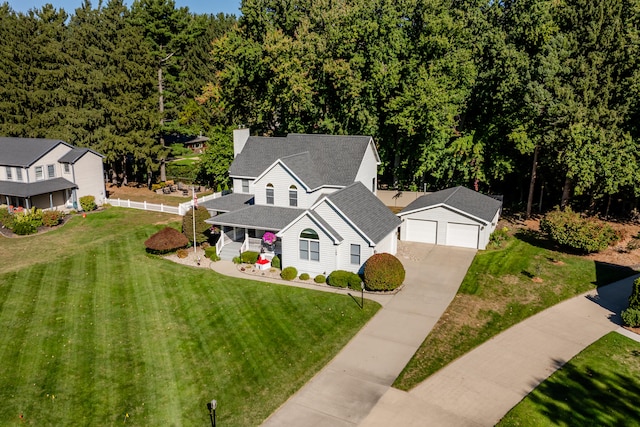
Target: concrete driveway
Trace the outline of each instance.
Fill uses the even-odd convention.
[[[399,242],[398,258],[402,261],[407,273],[404,288],[390,299],[368,324],[353,338],[333,360],[264,422],[263,426],[355,426],[365,419],[381,397],[389,390],[391,385],[426,337],[454,297],[475,255],[476,250],[414,243]]]

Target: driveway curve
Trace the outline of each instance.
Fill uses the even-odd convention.
[[[393,382],[421,344],[454,297],[475,255],[476,250],[423,244],[400,242],[398,257],[406,268],[405,287],[392,297],[367,324],[341,351],[337,356],[265,421],[262,426],[329,426],[334,427],[359,425],[387,392]],[[393,421],[392,425],[401,425]]]

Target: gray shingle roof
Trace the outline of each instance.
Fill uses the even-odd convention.
[[[401,220],[359,181],[334,193],[330,194],[327,198],[341,211],[374,243],[378,243],[394,229],[400,225]]]
[[[439,191],[422,196],[414,201],[397,214],[401,216],[408,213],[439,205],[446,205],[463,212],[465,212],[488,223],[490,223],[501,206],[501,202],[491,197],[469,189],[464,187],[458,186]]]
[[[60,140],[46,139],[26,138],[0,137],[0,165],[18,167],[29,167],[48,152],[61,143],[71,147],[70,145]]]
[[[314,171],[306,175],[306,179],[316,180],[323,185],[346,186],[354,182],[359,168],[371,138],[370,136],[344,136],[297,134],[290,134],[286,137],[249,137],[241,153],[237,155],[230,167],[229,175],[239,177],[257,177],[278,159],[306,152],[310,153],[308,159],[302,157],[288,160],[298,172],[307,169]]]
[[[287,208],[274,206],[256,205],[252,205],[239,210],[219,215],[206,220],[209,224],[251,228],[258,228],[279,231],[304,212],[304,209]]]
[[[314,164],[314,163],[309,152],[305,152],[284,157],[281,160],[287,167],[311,189],[317,188],[323,184],[323,178],[319,175],[314,167],[309,166]]]
[[[46,180],[29,183],[10,181],[0,181],[0,194],[19,197],[30,197],[41,194],[45,194],[66,189],[78,188],[77,185],[63,178],[55,178]]]
[[[340,242],[340,241],[344,240],[340,234],[330,225],[323,219],[320,215],[313,211],[308,211],[310,215],[326,229],[336,240]]]
[[[86,148],[73,148],[73,149],[61,157],[58,161],[61,163],[66,163],[73,164],[79,160],[83,155],[89,152],[98,155],[96,156],[104,157],[104,156],[90,149]]]
[[[229,212],[241,209],[249,205],[253,204],[254,194],[238,193],[232,193],[221,197],[204,202],[200,202],[199,205],[205,207],[206,209],[221,212]]]

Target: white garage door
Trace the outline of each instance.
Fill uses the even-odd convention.
[[[436,243],[437,229],[437,222],[435,221],[412,219],[407,219],[407,223],[406,240],[425,243]]]
[[[478,225],[474,225],[454,223],[448,223],[447,226],[446,244],[449,246],[454,246],[470,248],[477,248],[478,246],[479,229]]]

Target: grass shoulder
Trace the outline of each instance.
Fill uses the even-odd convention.
[[[503,418],[497,426],[503,427],[518,426],[533,426],[538,427],[564,425],[640,426],[640,408],[634,404],[640,391],[640,365],[637,360],[640,355],[640,343],[615,332],[611,332],[584,350],[538,386]]]
[[[494,336],[525,319],[562,301],[585,292],[597,286],[605,285],[637,273],[632,269],[594,261],[578,256],[562,253],[546,247],[526,234],[518,234],[507,241],[502,248],[479,252],[474,259],[455,298],[395,382],[394,386],[407,391],[451,362]]]

